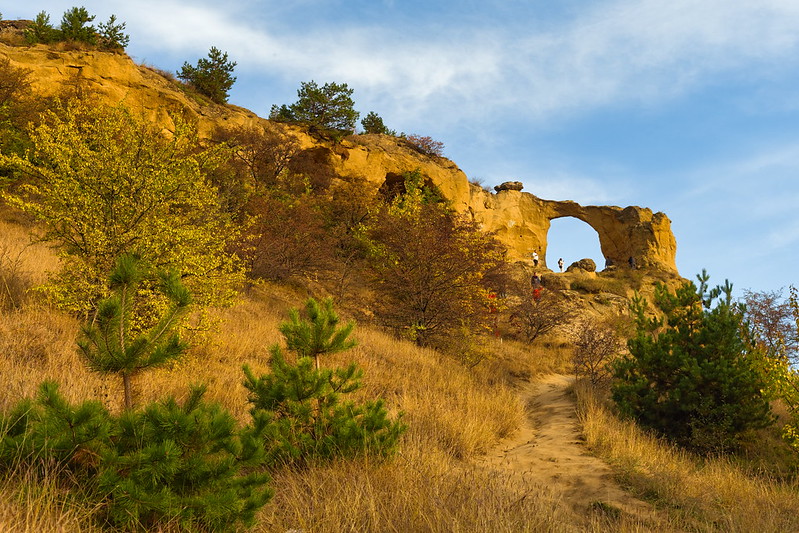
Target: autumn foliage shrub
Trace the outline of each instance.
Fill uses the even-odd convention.
[[[410,134],[405,136],[405,138],[412,148],[425,155],[442,157],[443,155],[444,143],[435,140],[429,136],[423,136],[415,134]]]
[[[491,323],[489,295],[492,291],[492,275],[505,264],[505,249],[494,237],[481,231],[476,224],[450,211],[434,191],[427,190],[419,173],[406,173],[404,191],[389,202],[370,225],[366,237],[370,264],[375,280],[375,288],[380,294],[378,309],[379,316],[386,324],[422,345],[438,344],[463,325],[478,331],[488,329]]]

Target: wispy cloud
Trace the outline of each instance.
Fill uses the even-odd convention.
[[[633,101],[643,105],[659,102],[701,86],[720,74],[743,77],[753,70],[797,64],[799,45],[799,3],[792,0],[764,0],[757,2],[731,2],[727,0],[624,0],[590,3],[576,16],[539,29],[523,20],[493,19],[491,25],[443,28],[438,20],[420,19],[414,30],[393,27],[390,19],[380,26],[345,19],[330,26],[315,18],[309,2],[282,4],[275,2],[190,2],[179,0],[123,2],[91,0],[85,4],[101,13],[116,12],[134,28],[142,49],[191,55],[205,52],[211,44],[224,49],[247,71],[261,71],[282,79],[345,81],[369,101],[376,95],[391,95],[382,103],[421,117],[435,110],[438,121],[461,116],[489,117],[496,114],[521,114],[535,120],[595,107]],[[67,8],[64,2],[44,1],[41,5],[55,16]],[[298,8],[306,11],[302,25],[295,22]]]

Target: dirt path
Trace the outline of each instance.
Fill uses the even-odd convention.
[[[651,506],[623,491],[612,478],[612,471],[603,461],[590,455],[581,441],[574,400],[566,390],[573,380],[572,376],[550,375],[528,385],[520,392],[528,410],[528,417],[521,430],[503,442],[485,458],[486,465],[498,469],[507,470],[523,477],[526,482],[545,487],[561,498],[561,504],[575,512],[577,523],[588,524],[600,514],[617,522],[631,522],[657,529],[657,514]]]

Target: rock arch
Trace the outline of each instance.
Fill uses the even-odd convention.
[[[629,258],[634,257],[637,265],[644,268],[653,268],[676,273],[676,242],[667,216],[661,212],[653,213],[650,209],[633,206],[623,208],[614,206],[584,206],[572,201],[551,201],[541,199],[531,194],[513,190],[503,190],[495,194],[483,194],[480,202],[471,201],[470,205],[475,219],[482,223],[484,229],[495,232],[498,238],[508,246],[512,257],[519,259],[529,259],[532,250],[538,249],[541,257],[546,258],[547,236],[552,220],[564,217],[574,217],[586,223],[596,231],[599,237],[600,248],[606,260],[611,264],[626,266]]]

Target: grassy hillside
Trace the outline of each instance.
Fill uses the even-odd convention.
[[[655,281],[680,282],[668,273],[621,269],[598,274],[579,271],[544,276],[544,288],[530,286],[531,266],[507,261],[498,242],[452,210],[440,190],[411,167],[391,175],[396,189],[373,191],[352,175],[336,175],[328,156],[335,152],[336,136],[322,139],[327,149],[316,151],[307,130],[300,140],[241,110],[212,105],[189,88],[146,68],[150,100],[169,92],[190,119],[199,108],[205,118],[197,141],[189,119],[184,138],[173,128],[168,136],[150,122],[104,105],[119,87],[62,87],[34,96],[26,72],[0,61],[0,71],[18,76],[0,104],[0,191],[8,194],[0,212],[0,412],[6,413],[23,398],[33,396],[44,379],[56,381],[69,402],[97,399],[114,415],[124,411],[118,377],[90,371],[77,349],[80,328],[94,315],[98,299],[108,294],[107,271],[118,251],[136,251],[160,266],[189,269],[188,283],[212,293],[217,281],[201,259],[210,254],[201,228],[224,228],[214,250],[238,290],[227,306],[203,303],[183,334],[191,347],[177,363],[133,376],[134,404],[144,406],[171,396],[186,398],[190,384],[206,384],[206,399],[221,404],[242,426],[251,420],[242,366],[247,364],[257,373],[268,372],[272,346],[285,343],[278,326],[309,297],[334,296],[344,319],[356,319],[356,348],[325,356],[325,366],[356,364],[364,371],[363,387],[355,392],[357,400],[383,399],[390,414],[408,424],[397,454],[383,459],[367,454],[302,465],[267,464],[275,497],[257,513],[254,531],[357,532],[799,531],[798,461],[772,428],[751,433],[748,447],[727,458],[699,457],[678,449],[618,418],[606,388],[579,383],[575,390],[582,443],[613,467],[615,481],[652,507],[651,518],[628,514],[600,499],[579,510],[558,489],[558,480],[483,461],[547,405],[532,405],[522,393],[542,375],[571,372],[575,332],[606,319],[625,332],[628,298],[636,291],[651,297]],[[69,489],[74,480],[50,463],[39,476],[28,470],[25,456],[0,468],[0,531],[100,531],[102,505]],[[187,200],[169,203],[149,226],[134,225],[161,206],[162,197],[130,202],[133,218],[122,220],[119,198],[131,199],[178,175],[170,194],[202,184],[207,211],[187,208]],[[148,182],[133,179],[142,168],[169,169]],[[235,115],[241,129],[216,127],[213,118]],[[545,331],[536,319],[558,314],[565,322]],[[104,156],[128,140],[125,163]],[[62,189],[46,189],[65,175],[75,179]],[[159,524],[165,532],[183,530],[178,522]],[[182,252],[188,237],[196,238],[190,254]],[[64,136],[46,136],[63,125]],[[175,227],[194,229],[174,237]],[[396,160],[417,162],[419,154]],[[125,126],[102,130],[107,123]]]

